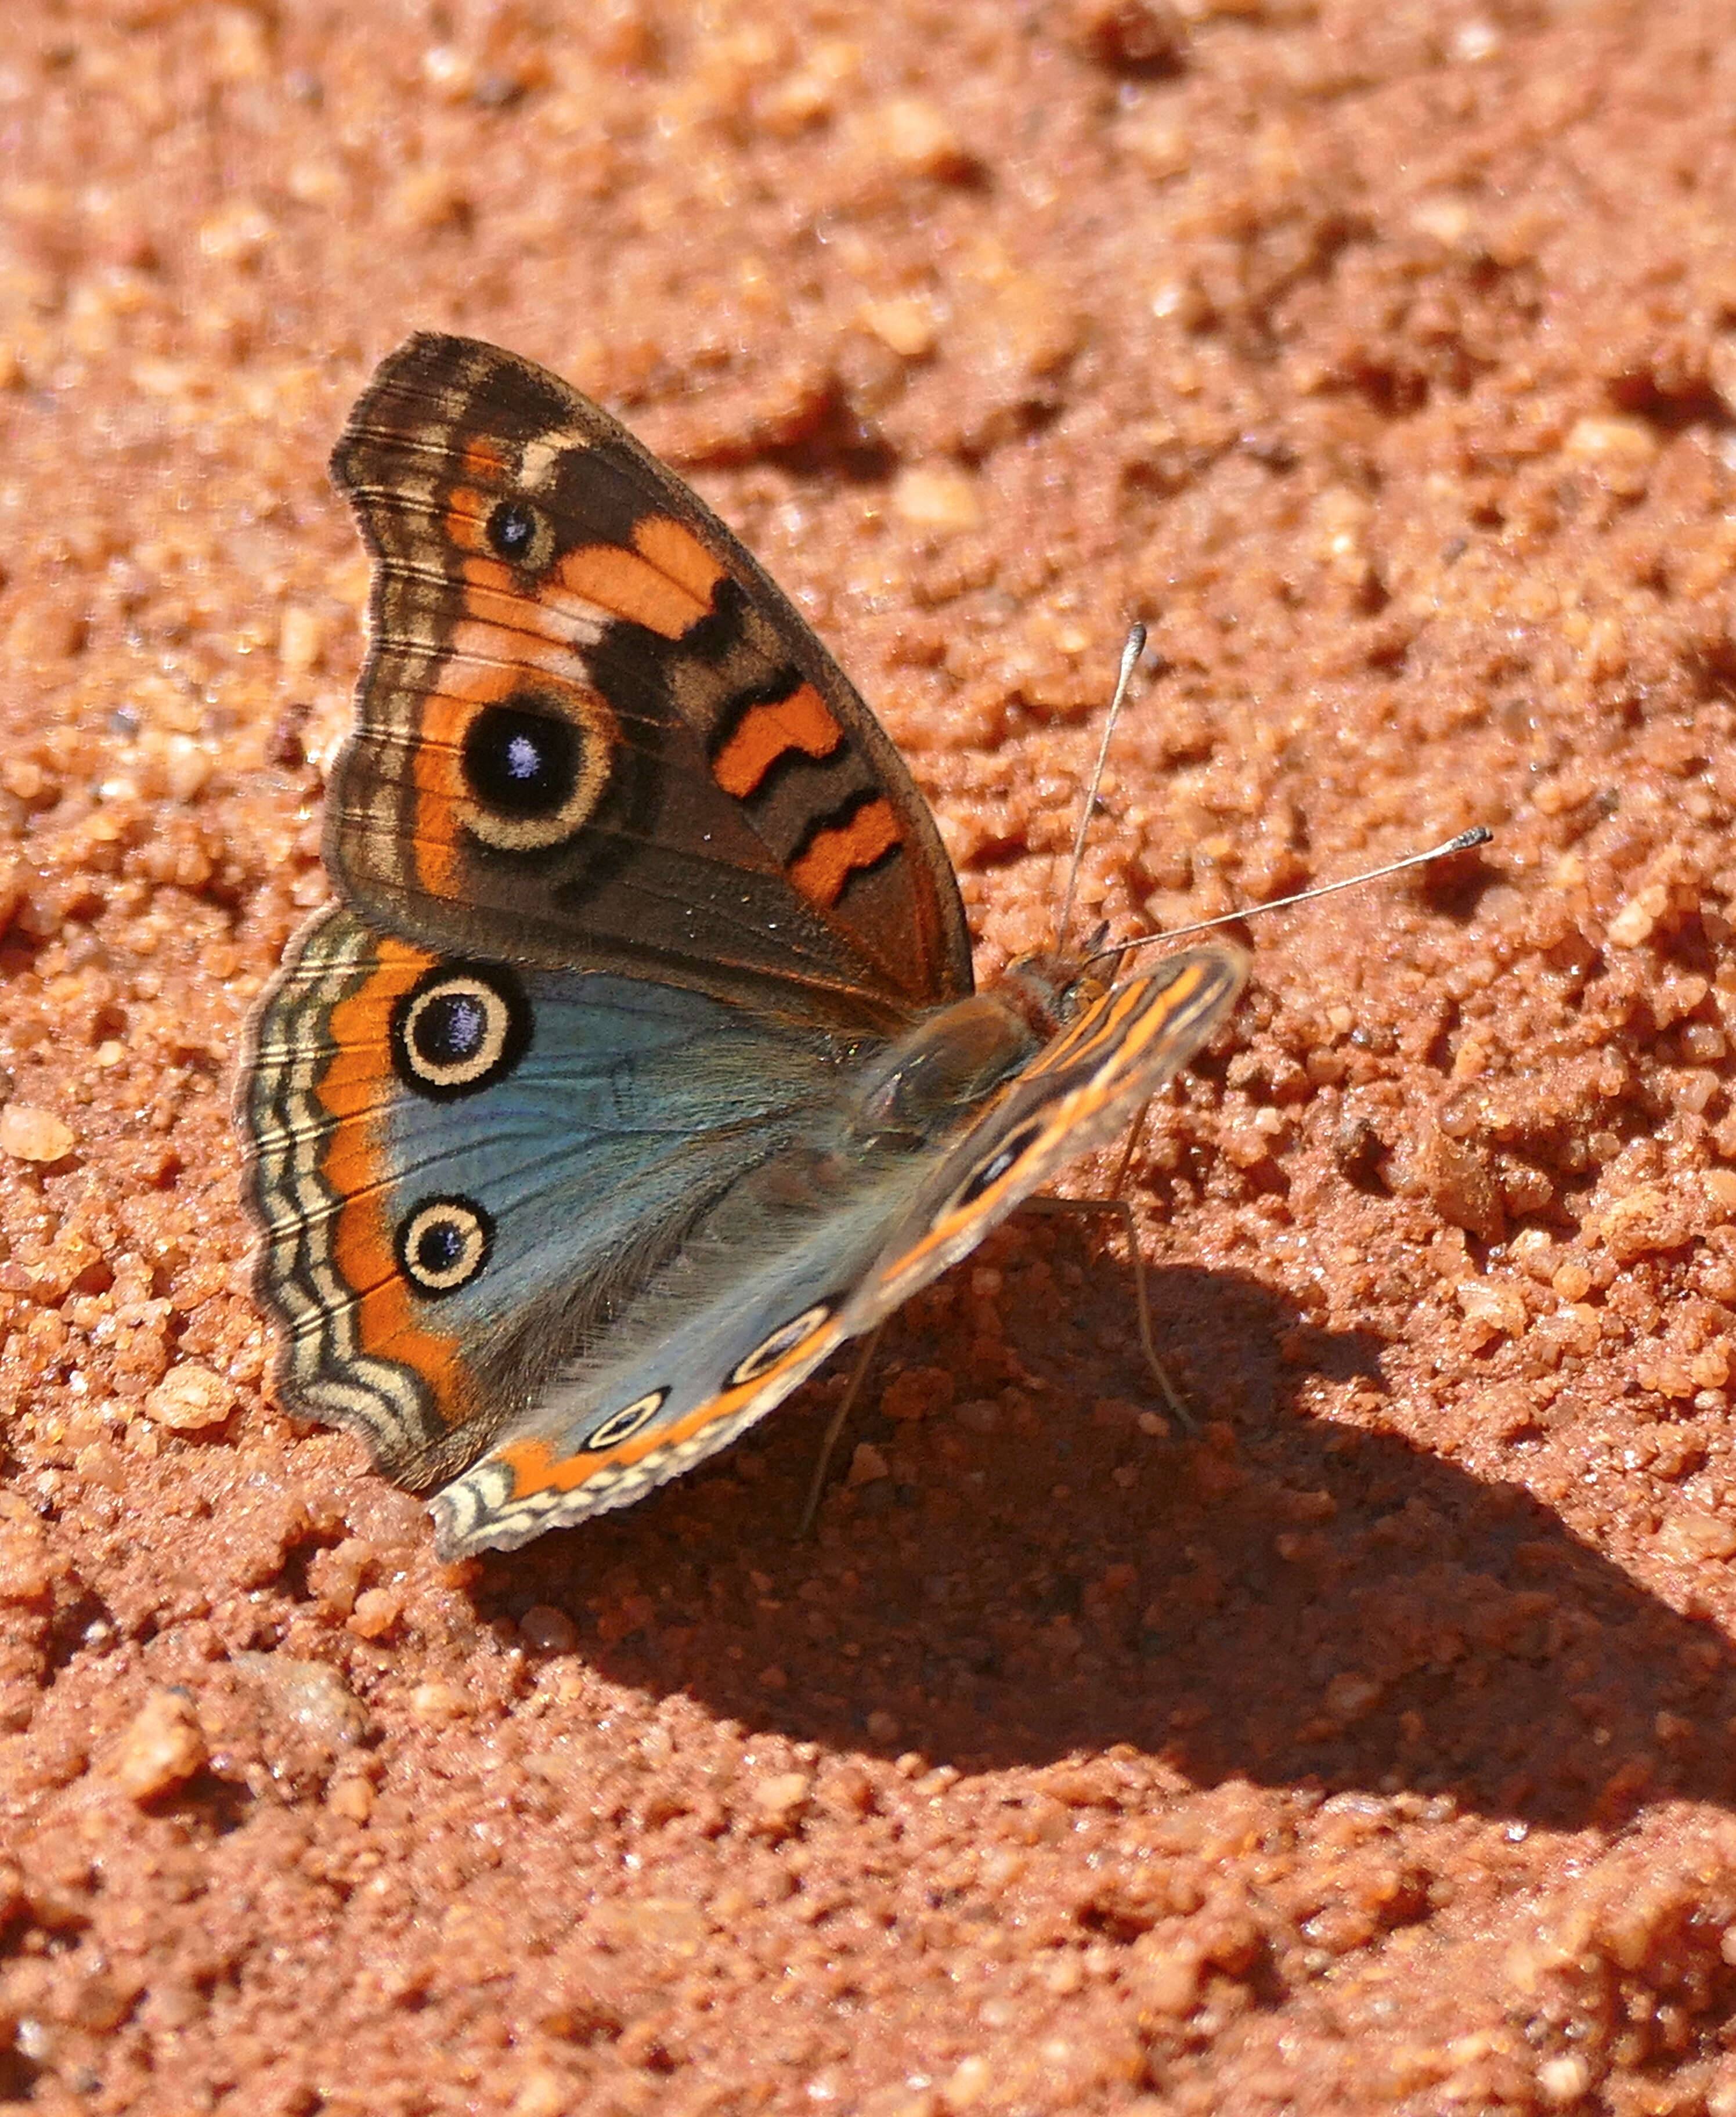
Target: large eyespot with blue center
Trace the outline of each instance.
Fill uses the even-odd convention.
[[[395,1070],[407,1087],[426,1100],[455,1100],[492,1087],[511,1074],[529,1046],[533,1022],[531,1005],[517,976],[505,966],[440,965],[427,973],[395,1003],[390,1044]]]
[[[658,1387],[606,1418],[585,1439],[582,1445],[586,1452],[599,1452],[614,1448],[638,1433],[654,1418],[671,1394],[667,1387]]]
[[[502,560],[530,572],[542,572],[554,555],[554,532],[547,517],[529,502],[515,496],[500,500],[491,511],[485,523],[485,533],[490,549]]]
[[[832,1304],[822,1303],[810,1307],[772,1333],[729,1372],[727,1386],[736,1386],[755,1381],[771,1371],[791,1351],[817,1331],[832,1313]]]
[[[968,1207],[995,1187],[1012,1171],[1047,1130],[1047,1121],[1039,1117],[1016,1130],[987,1155],[956,1189],[945,1208],[935,1218],[937,1222]]]
[[[477,1201],[458,1195],[422,1201],[400,1221],[395,1241],[399,1268],[415,1290],[432,1299],[451,1295],[473,1282],[485,1269],[493,1247],[494,1225],[492,1217]]]
[[[558,690],[523,687],[505,700],[482,705],[472,716],[461,739],[460,769],[469,799],[463,806],[469,831],[485,843],[506,852],[540,852],[569,840],[591,816],[609,782],[616,736],[613,717],[598,694],[575,685]]]

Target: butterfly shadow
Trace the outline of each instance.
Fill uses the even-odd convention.
[[[556,1602],[581,1621],[581,1653],[605,1676],[657,1696],[685,1691],[710,1711],[836,1752],[911,1753],[969,1773],[1046,1764],[1122,1745],[1164,1759],[1200,1786],[1233,1778],[1331,1792],[1446,1796],[1476,1810],[1561,1828],[1619,1820],[1660,1792],[1725,1803],[1736,1789],[1725,1735],[1736,1721],[1736,1658],[1710,1619],[1673,1610],[1582,1543],[1520,1486],[1485,1482],[1392,1434],[1309,1418],[1302,1399],[1322,1381],[1350,1381],[1372,1420],[1380,1404],[1378,1340],[1316,1328],[1270,1286],[1234,1272],[1154,1272],[1152,1300],[1201,1432],[1173,1434],[1139,1357],[1124,1268],[1094,1260],[1084,1289],[996,1265],[994,1248],[899,1319],[855,1416],[813,1538],[793,1537],[820,1435],[843,1381],[822,1380],[752,1440],[636,1508],[487,1562],[475,1593],[490,1616]]]

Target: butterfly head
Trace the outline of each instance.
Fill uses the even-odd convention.
[[[1083,957],[1070,951],[1033,951],[1009,961],[993,988],[998,999],[1013,1008],[1040,1040],[1046,1041],[1109,991],[1110,981],[1097,974],[1110,960],[1087,952]]]

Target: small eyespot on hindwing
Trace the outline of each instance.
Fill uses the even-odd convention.
[[[666,1386],[649,1392],[604,1419],[587,1437],[584,1444],[586,1452],[598,1452],[616,1447],[642,1429],[662,1407],[670,1393]]]
[[[785,1354],[813,1334],[831,1315],[833,1304],[823,1303],[813,1305],[773,1331],[729,1372],[727,1383],[732,1387],[755,1381],[774,1367]]]
[[[494,1225],[491,1216],[473,1200],[455,1196],[422,1201],[405,1216],[399,1229],[396,1246],[399,1265],[409,1283],[418,1293],[436,1298],[455,1293],[473,1281],[485,1267],[493,1247]]]
[[[529,1048],[532,1028],[531,1006],[517,977],[504,966],[441,965],[427,972],[394,1007],[390,1047],[395,1069],[407,1087],[427,1100],[454,1100],[492,1086],[512,1072]]]

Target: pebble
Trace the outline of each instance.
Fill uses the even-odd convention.
[[[519,1630],[526,1644],[534,1650],[551,1653],[571,1653],[578,1645],[579,1634],[575,1622],[565,1611],[550,1604],[537,1604],[526,1610],[519,1621]]]
[[[135,1801],[144,1803],[181,1784],[202,1768],[208,1758],[207,1745],[190,1700],[174,1690],[155,1690],[122,1735],[108,1757],[108,1772],[124,1792]]]
[[[176,1432],[194,1432],[216,1426],[226,1420],[236,1406],[237,1395],[231,1383],[207,1367],[188,1362],[172,1369],[145,1396],[145,1414],[154,1421]]]
[[[911,466],[898,473],[890,493],[893,512],[913,528],[953,533],[976,528],[983,520],[983,509],[975,484],[967,474],[948,469]]]
[[[0,1151],[20,1160],[42,1164],[54,1163],[70,1153],[76,1142],[76,1134],[63,1121],[48,1112],[31,1105],[14,1102],[0,1108]]]
[[[858,1443],[853,1452],[847,1477],[847,1483],[852,1487],[861,1487],[887,1478],[889,1474],[889,1467],[884,1453],[870,1442]]]
[[[763,1814],[780,1818],[787,1816],[806,1803],[812,1782],[808,1775],[799,1771],[773,1775],[757,1784],[753,1790],[754,1804]]]

